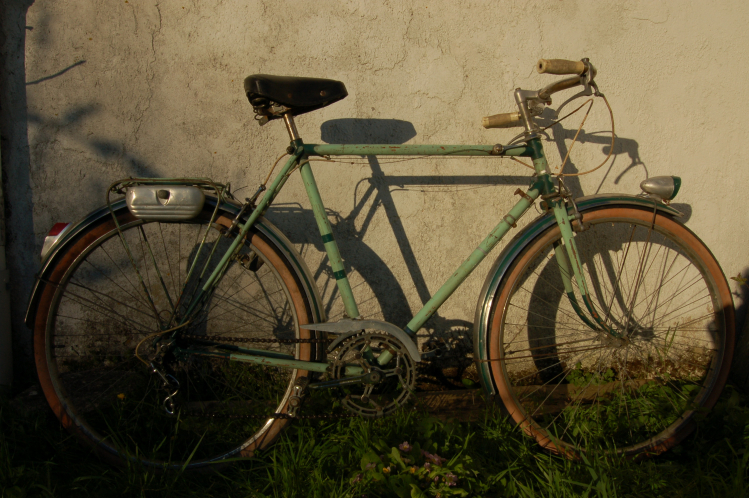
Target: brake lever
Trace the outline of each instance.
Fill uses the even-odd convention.
[[[603,96],[594,80],[594,79],[597,74],[595,67],[591,64],[588,58],[582,59],[585,64],[587,69],[580,78],[583,85],[583,90],[565,100],[556,110],[558,116],[561,112],[561,111],[566,105],[580,97],[589,96],[603,97]]]

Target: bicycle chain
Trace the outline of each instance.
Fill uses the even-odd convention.
[[[273,413],[265,415],[226,415],[213,412],[202,413],[198,412],[187,412],[188,415],[212,418],[239,419],[284,419],[288,420],[311,419],[328,419],[349,418],[360,417],[355,413],[328,414],[312,415],[291,415],[287,413]],[[184,334],[180,338],[192,339],[213,342],[265,343],[295,344],[296,343],[328,343],[332,342],[329,338],[317,339],[293,339],[259,338],[233,337]]]

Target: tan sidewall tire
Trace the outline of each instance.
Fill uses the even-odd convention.
[[[67,411],[52,379],[47,357],[48,351],[47,332],[50,309],[53,304],[57,288],[55,284],[63,279],[68,269],[89,246],[116,229],[113,220],[109,219],[88,231],[60,256],[55,268],[46,276],[38,304],[34,327],[34,357],[40,384],[50,407],[65,428],[96,449],[97,453],[112,463],[123,464],[122,459],[108,451],[98,442],[87,436],[79,427],[71,413]],[[255,232],[250,235],[250,243],[257,248],[274,268],[287,288],[290,298],[294,305],[299,325],[311,323],[311,312],[293,271],[283,256],[279,254],[263,236]],[[251,435],[246,441],[237,443],[242,457],[252,457],[256,451],[264,449],[271,445],[281,432],[291,421],[286,419],[273,419],[259,436]],[[312,346],[308,343],[301,343],[299,347],[299,359],[312,361]],[[117,216],[121,226],[137,221],[128,211]],[[228,227],[232,219],[220,216],[215,222]],[[303,339],[312,337],[309,330],[299,329],[299,337]],[[308,375],[307,370],[297,370],[291,382],[300,377]],[[287,407],[283,407],[282,412],[286,412]]]
[[[725,325],[725,343],[724,354],[720,362],[720,369],[712,389],[701,406],[705,409],[713,408],[727,380],[734,351],[735,334],[734,310],[730,290],[720,267],[712,254],[697,236],[684,226],[665,216],[658,214],[656,224],[662,229],[676,238],[682,240],[695,256],[704,262],[706,270],[714,282],[723,306],[722,312]],[[499,358],[500,344],[500,329],[502,314],[499,310],[503,310],[511,294],[512,286],[507,284],[517,281],[527,264],[537,252],[559,237],[559,228],[555,225],[539,236],[530,244],[512,264],[496,298],[489,329],[490,338],[489,343],[490,358]],[[561,445],[554,444],[544,431],[537,429],[524,415],[523,410],[519,408],[511,387],[503,376],[503,369],[498,366],[492,368],[492,375],[499,394],[505,406],[516,423],[523,428],[524,432],[535,439],[545,449],[574,458],[576,454],[568,448]],[[584,213],[584,222],[591,222],[609,218],[634,219],[649,224],[653,219],[653,212],[629,207],[612,207],[592,210]],[[694,417],[690,417],[672,436],[655,441],[650,445],[628,454],[628,456],[638,456],[659,454],[673,447],[691,433],[695,424]]]

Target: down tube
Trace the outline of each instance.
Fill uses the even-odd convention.
[[[495,228],[481,243],[415,316],[407,325],[404,330],[411,335],[415,334],[421,327],[452,294],[515,224],[523,215],[538,197],[544,186],[544,178],[540,178],[532,184],[526,194],[515,205]]]

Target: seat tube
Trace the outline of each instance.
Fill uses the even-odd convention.
[[[304,158],[301,163],[300,172],[314,215],[331,265],[338,289],[343,300],[346,313],[349,317],[354,319],[359,318],[360,314],[354,298],[352,290],[344,269],[344,264],[337,245],[332,233],[332,228],[326,214],[319,191],[308,160]]]

